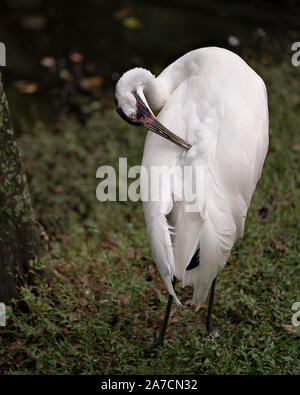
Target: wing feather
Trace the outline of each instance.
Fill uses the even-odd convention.
[[[147,136],[143,160],[143,165],[150,169],[152,165],[163,164],[171,168],[178,165],[182,168],[189,166],[202,168],[201,188],[194,200],[196,209],[191,212],[187,208],[189,204],[184,198],[180,201],[174,201],[175,190],[171,188],[167,204],[162,202],[144,204],[145,219],[153,256],[171,294],[175,295],[171,282],[173,274],[186,285],[194,285],[193,302],[197,308],[203,303],[213,280],[226,263],[236,240],[242,236],[248,208],[257,183],[260,177],[268,146],[268,113],[266,89],[262,80],[241,58],[227,51],[216,48],[206,48],[189,54],[175,62],[158,77],[160,86],[173,86],[159,116],[161,122],[172,131],[188,141],[193,147],[186,153],[156,135]],[[190,261],[199,248],[200,265],[190,270],[186,271]],[[175,228],[175,235],[170,235],[169,224]],[[180,83],[176,86],[174,79],[180,75]],[[189,75],[184,76],[186,69]],[[169,214],[170,222],[166,221]]]

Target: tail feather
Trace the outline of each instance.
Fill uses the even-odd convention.
[[[162,205],[158,202],[144,202],[143,206],[146,224],[146,228],[149,240],[153,258],[157,266],[170,294],[174,297],[177,305],[182,305],[176,295],[172,284],[172,280],[175,272],[175,267],[172,243],[171,238],[172,228],[168,223],[166,216],[172,208],[172,201],[170,200],[169,204]]]
[[[190,271],[186,272],[183,285],[193,285],[194,289],[192,304],[195,305],[197,311],[206,298],[211,285],[218,273],[225,265],[229,257],[232,246],[234,240],[235,232],[233,232],[224,236],[224,228],[222,235],[213,227],[209,217],[207,217],[201,230],[200,237],[199,266]]]

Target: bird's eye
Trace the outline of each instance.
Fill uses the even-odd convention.
[[[136,120],[137,119],[137,115],[133,113],[133,114],[130,115],[130,117],[132,120]]]

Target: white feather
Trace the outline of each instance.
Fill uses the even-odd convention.
[[[174,275],[186,285],[194,285],[193,302],[197,308],[203,303],[213,280],[226,263],[236,240],[242,236],[248,208],[256,185],[260,177],[268,146],[268,111],[266,89],[263,81],[238,55],[224,49],[211,47],[190,52],[166,68],[156,79],[145,70],[138,69],[138,88],[143,91],[150,104],[156,108],[161,108],[158,118],[161,123],[174,133],[187,141],[192,147],[188,152],[149,131],[145,143],[142,165],[148,170],[148,179],[141,182],[142,195],[151,182],[151,166],[166,166],[173,171],[177,165],[183,168],[188,165],[195,168],[200,166],[203,170],[202,189],[194,201],[199,209],[195,212],[187,212],[186,207],[189,203],[185,201],[174,202],[174,185],[166,193],[168,198],[164,201],[150,202],[143,202],[146,227],[153,256],[170,293],[175,296],[171,281]],[[200,265],[188,272],[186,268],[195,252],[200,247]],[[127,78],[126,83],[134,84],[133,71]],[[175,235],[171,236],[169,226],[174,227]]]

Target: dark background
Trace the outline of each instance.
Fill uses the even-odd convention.
[[[238,53],[249,51],[251,55],[265,60],[280,61],[282,56],[290,52],[291,43],[299,38],[300,20],[300,7],[297,1],[264,1],[254,0],[245,2],[216,0],[206,1],[184,0],[106,1],[102,0],[76,1],[9,0],[2,2],[0,20],[0,41],[5,43],[7,50],[7,67],[3,70],[10,101],[14,103],[13,115],[18,132],[19,122],[15,113],[25,113],[28,119],[35,117],[34,112],[38,111],[42,120],[49,121],[53,115],[53,110],[70,113],[84,123],[89,112],[96,111],[99,105],[88,111],[83,106],[82,101],[89,104],[89,100],[106,103],[102,96],[115,82],[124,71],[135,66],[146,67],[157,73],[164,67],[183,54],[198,47],[215,45],[231,49]],[[44,57],[51,58],[51,66],[42,65]],[[27,98],[25,104],[22,99],[22,93],[30,93]]]

